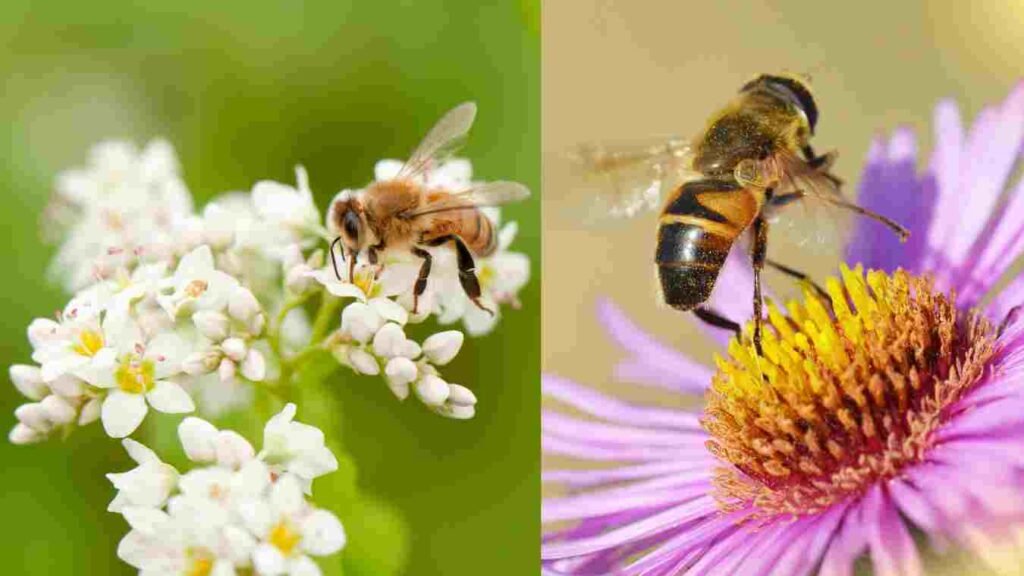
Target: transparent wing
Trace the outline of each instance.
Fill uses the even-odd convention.
[[[793,154],[782,152],[771,159],[775,164],[772,168],[781,180],[775,193],[773,204],[764,209],[770,224],[770,243],[776,246],[795,246],[803,253],[837,255],[848,237],[851,221],[849,212],[842,207],[850,203],[842,195],[840,180],[828,172],[832,160],[819,167],[812,167],[803,159]]]
[[[410,178],[419,174],[432,167],[441,163],[455,152],[463,144],[476,116],[477,108],[475,102],[465,102],[448,111],[431,129],[416,148],[397,175],[396,179]]]
[[[402,214],[403,218],[413,218],[428,214],[448,211],[491,206],[498,206],[524,200],[529,197],[531,191],[525,186],[517,182],[507,181],[495,181],[475,184],[469,189],[455,193],[446,194],[416,210],[406,212]]]
[[[666,192],[694,173],[690,172],[691,149],[688,143],[680,139],[662,139],[655,143],[626,145],[609,145],[587,144],[579,146],[569,157],[584,180],[572,193],[579,198],[572,209],[583,211],[585,221],[631,217],[641,212],[658,208]]]

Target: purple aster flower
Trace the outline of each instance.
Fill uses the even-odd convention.
[[[1024,302],[1024,278],[1016,277],[993,297],[989,294],[1024,249],[1024,179],[1009,182],[1024,150],[1024,83],[1000,105],[984,110],[965,134],[955,104],[943,101],[935,111],[935,146],[927,169],[918,172],[915,135],[904,129],[872,145],[859,190],[861,204],[902,222],[913,234],[903,245],[875,221],[861,220],[846,251],[847,266],[825,284],[828,299],[807,288],[801,301],[781,307],[770,304],[762,358],[751,347],[709,330],[726,348],[713,369],[682,355],[647,335],[610,302],[601,302],[598,313],[611,336],[628,353],[615,370],[619,379],[678,392],[706,394],[702,410],[674,409],[626,402],[558,377],[544,378],[544,394],[573,410],[544,412],[543,447],[546,455],[589,463],[544,470],[544,480],[562,495],[544,500],[542,558],[544,574],[630,575],[715,574],[853,574],[854,562],[866,554],[877,574],[921,574],[920,544],[940,550],[952,544],[966,547],[996,566],[998,543],[1020,538],[1024,505],[1024,322],[1017,322],[1016,306]],[[735,318],[749,313],[751,273],[741,256],[732,257],[723,272],[711,305]]]

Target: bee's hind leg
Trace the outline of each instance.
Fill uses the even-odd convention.
[[[737,340],[741,340],[741,327],[738,323],[727,318],[710,308],[705,306],[701,306],[691,310],[698,319],[711,326],[734,332]]]
[[[805,273],[790,267],[784,265],[771,259],[766,259],[765,264],[778,271],[799,281],[808,283],[814,289],[818,295],[827,301],[830,297],[826,290],[814,281]]]
[[[429,241],[429,246],[439,246],[449,242],[454,242],[457,257],[459,280],[461,285],[466,294],[477,307],[494,317],[494,311],[483,305],[480,300],[482,293],[478,278],[475,273],[475,261],[471,252],[459,236],[453,234],[440,237]]]
[[[754,315],[754,327],[753,342],[758,355],[762,357],[763,353],[761,343],[763,318],[762,317],[763,299],[761,281],[761,275],[766,259],[768,221],[760,215],[754,221],[752,231],[754,236],[751,257],[753,267],[754,281],[753,309]]]
[[[418,314],[418,307],[419,297],[425,292],[432,265],[432,257],[429,252],[418,247],[412,247],[412,253],[423,260],[417,279],[414,286],[413,295],[413,307],[412,314]]]

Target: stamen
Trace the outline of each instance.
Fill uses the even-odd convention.
[[[715,474],[716,495],[723,510],[753,503],[764,514],[816,512],[868,488],[874,481],[895,476],[902,468],[923,458],[948,407],[978,381],[995,349],[995,329],[976,312],[958,313],[952,295],[935,294],[930,278],[913,277],[901,270],[891,275],[842,267],[841,279],[831,278],[826,285],[829,301],[805,286],[803,303],[790,302],[785,313],[771,303],[762,342],[763,356],[758,356],[751,344],[729,343],[729,359],[717,358],[718,371],[713,380],[703,425],[712,436],[707,448],[725,463]]]

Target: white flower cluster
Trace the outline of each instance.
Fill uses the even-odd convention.
[[[298,168],[296,186],[262,180],[249,193],[231,192],[214,199],[198,213],[178,171],[178,162],[169,143],[155,140],[141,150],[120,141],[94,147],[86,167],[60,174],[45,228],[59,233],[60,247],[52,268],[73,297],[56,317],[36,319],[27,329],[34,363],[10,366],[10,381],[30,401],[18,407],[9,440],[17,445],[38,442],[99,420],[108,436],[121,439],[138,467],[128,473],[108,475],[119,491],[109,509],[122,514],[133,528],[118,548],[120,557],[146,574],[310,574],[320,573],[310,556],[333,554],[344,545],[345,535],[336,517],[307,503],[313,479],[338,467],[319,429],[292,422],[296,407],[290,405],[266,425],[263,450],[257,454],[243,437],[191,416],[182,422],[178,432],[189,459],[202,466],[182,475],[132,438],[150,410],[181,415],[198,409],[213,417],[226,408],[256,410],[255,396],[279,397],[302,380],[294,376],[317,357],[334,359],[357,374],[378,376],[400,400],[413,394],[430,410],[446,417],[465,420],[475,415],[476,396],[466,387],[445,381],[437,368],[452,362],[464,343],[461,330],[436,331],[417,342],[405,334],[408,327],[434,316],[440,325],[461,322],[471,336],[492,331],[502,305],[518,306],[517,294],[529,277],[529,259],[507,250],[516,231],[514,222],[501,228],[499,250],[477,262],[483,305],[496,312],[493,316],[475,306],[459,285],[455,259],[451,249],[433,248],[434,271],[417,308],[412,293],[420,266],[411,256],[384,251],[377,266],[362,254],[353,279],[338,279],[324,251],[333,237],[314,201],[305,170]],[[423,186],[453,189],[470,185],[470,162],[456,159],[421,175]],[[376,178],[391,178],[399,171],[397,162],[379,162]]]
[[[311,492],[312,479],[335,470],[338,464],[319,429],[293,421],[296,409],[291,403],[265,425],[263,449],[258,455],[248,442],[235,432],[220,430],[202,419],[189,417],[178,428],[178,436],[188,458],[200,466],[181,474],[143,445],[128,438],[122,442],[137,467],[127,472],[107,475],[118,492],[108,509],[122,515],[132,528],[118,546],[118,557],[146,574],[205,574],[225,576],[248,570],[262,576],[320,574],[320,570],[310,556],[326,556],[340,551],[347,541],[341,522],[331,513],[310,504],[303,495]]]

